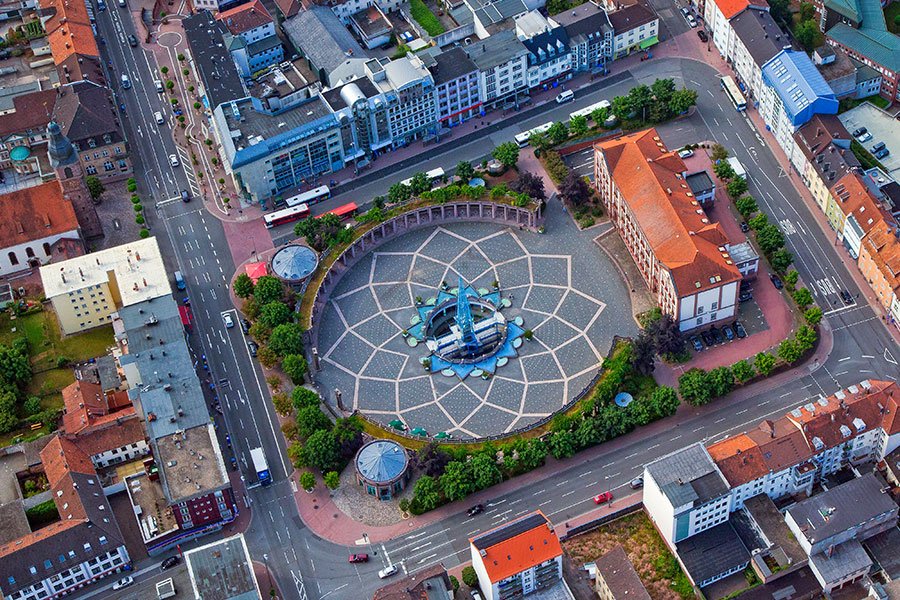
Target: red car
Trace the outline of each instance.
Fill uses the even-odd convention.
[[[593,497],[593,501],[597,504],[601,504],[612,500],[612,494],[609,492],[604,492]]]
[[[349,563],[355,563],[368,562],[369,558],[368,554],[354,554],[349,556]]]

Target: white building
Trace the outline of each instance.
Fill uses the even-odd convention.
[[[400,146],[435,132],[437,125],[437,111],[435,101],[435,86],[433,78],[421,59],[411,52],[406,57],[391,61],[368,60],[365,64],[366,74],[388,99],[388,114],[391,134],[395,146]]]
[[[614,34],[613,45],[613,58],[620,58],[629,54],[633,51],[647,49],[658,43],[659,19],[650,7],[641,3],[636,3],[607,14],[613,29]]]
[[[736,74],[736,81],[744,86],[743,92],[751,104],[761,96],[764,85],[762,79],[762,66],[779,53],[788,42],[767,9],[752,6],[723,22],[722,29],[727,52],[723,50],[726,59],[732,61]]]
[[[504,103],[518,105],[519,100],[527,95],[528,84],[526,76],[528,67],[528,49],[517,37],[514,31],[508,30],[496,34],[465,47],[466,51],[479,70],[479,95],[482,101],[487,107],[492,108]]]
[[[528,88],[533,89],[540,87],[546,89],[571,78],[572,66],[572,56],[570,52],[570,42],[566,29],[549,20],[536,11],[532,11],[515,19],[517,36],[529,51],[526,79]]]
[[[462,48],[452,48],[446,51],[433,56],[433,64],[428,66],[434,77],[437,112],[437,119],[442,126],[452,126],[463,122],[480,113],[482,104],[479,92],[479,70]]]

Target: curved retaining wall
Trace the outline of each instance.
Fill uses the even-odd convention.
[[[540,207],[532,210],[488,201],[462,201],[428,206],[414,209],[386,221],[368,231],[349,246],[336,258],[323,279],[314,297],[310,318],[309,347],[316,348],[320,313],[326,304],[331,293],[345,273],[369,252],[387,241],[405,234],[415,229],[447,223],[468,222],[486,222],[536,231],[542,219]]]

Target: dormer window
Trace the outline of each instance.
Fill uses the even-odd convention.
[[[111,138],[112,137],[108,134],[106,134],[103,136],[104,144],[107,145],[112,143]]]
[[[94,148],[96,147],[96,143],[94,139],[92,138],[91,138],[88,140],[88,144],[90,148]]]

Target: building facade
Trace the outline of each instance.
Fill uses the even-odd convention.
[[[526,78],[528,89],[546,89],[553,87],[571,78],[572,66],[569,37],[564,27],[554,24],[535,10],[516,19],[516,33],[528,51]]]
[[[817,204],[823,212],[827,212],[831,190],[848,172],[860,169],[860,164],[850,149],[850,135],[836,116],[816,114],[794,133],[794,147],[790,156],[792,164],[811,192]]]
[[[479,70],[479,97],[486,107],[493,108],[503,105],[516,105],[527,96],[528,83],[527,76],[529,51],[517,37],[514,31],[508,30],[497,33],[464,48]]]
[[[225,24],[232,39],[225,39],[243,77],[247,78],[273,64],[280,63],[284,57],[283,48],[276,34],[274,20],[259,0],[254,0],[249,3],[239,5],[216,15],[216,19]],[[236,38],[241,43],[235,43]]]
[[[452,126],[457,125],[481,113],[482,103],[479,94],[479,70],[461,48],[453,48],[434,56],[434,64],[429,67],[435,82],[435,88],[437,119],[442,126]]]
[[[879,302],[888,314],[890,322],[895,325],[900,322],[900,303],[897,298],[900,293],[900,240],[897,233],[900,228],[890,226],[883,219],[873,227],[864,237],[860,248],[858,264],[861,272],[878,298]]]
[[[650,6],[639,2],[609,13],[608,17],[613,29],[613,58],[620,58],[627,55],[636,50],[643,50],[653,46],[658,42],[659,26],[659,19]]]
[[[593,2],[588,2],[564,12],[553,17],[553,21],[563,26],[569,38],[572,67],[573,71],[604,71],[607,63],[613,56],[614,33],[606,12]]]

